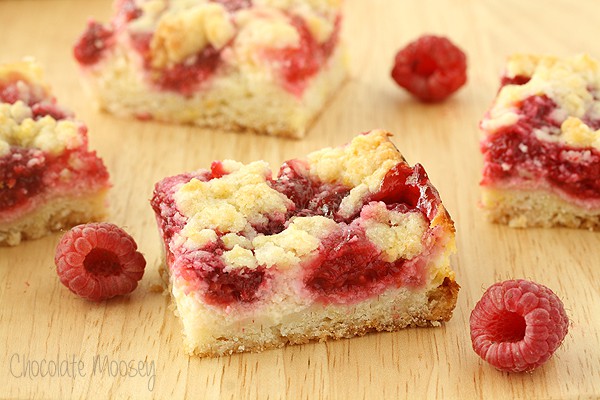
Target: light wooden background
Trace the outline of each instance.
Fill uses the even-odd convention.
[[[5,0],[0,2],[0,62],[14,61],[31,54],[41,62],[60,102],[72,108],[89,126],[91,146],[105,159],[113,180],[111,221],[125,227],[137,240],[149,263],[140,287],[131,296],[97,305],[78,299],[58,282],[52,258],[59,234],[13,248],[0,248],[0,398],[134,398],[267,399],[529,398],[600,398],[600,233],[570,230],[515,230],[487,223],[477,205],[481,160],[478,149],[478,122],[495,94],[505,57],[512,52],[538,52],[567,55],[586,51],[600,58],[600,3],[596,1],[447,0],[443,1],[347,0],[343,36],[350,48],[352,77],[303,141],[206,131],[195,128],[121,120],[96,112],[82,91],[70,48],[91,15],[105,22],[110,15],[110,0]],[[180,325],[168,307],[169,299],[151,289],[159,283],[160,244],[149,202],[154,182],[165,176],[210,165],[213,159],[232,158],[246,162],[263,158],[276,167],[285,160],[322,147],[346,143],[357,133],[377,127],[395,132],[394,141],[411,163],[420,162],[425,166],[457,225],[458,254],[452,261],[462,288],[453,320],[442,327],[370,335],[366,337],[214,359],[189,358],[181,349]],[[546,365],[531,374],[502,374],[480,360],[471,349],[468,326],[469,313],[487,286],[500,279],[527,278],[546,284],[561,295],[573,323],[563,345]],[[458,94],[443,104],[427,106],[414,101],[394,85],[389,75],[395,50],[423,33],[446,34],[468,53],[469,82]],[[93,357],[136,364],[145,361],[156,369],[134,376],[112,376],[109,371],[93,371]],[[24,368],[53,360],[76,368],[73,376],[42,376]]]

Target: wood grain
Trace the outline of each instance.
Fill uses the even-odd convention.
[[[487,223],[477,206],[480,167],[478,122],[493,98],[505,57],[514,52],[537,52],[564,55],[586,52],[600,58],[598,45],[600,5],[599,1],[435,0],[407,1],[347,0],[343,36],[350,49],[352,77],[303,141],[299,141],[208,131],[195,128],[122,120],[96,112],[82,91],[70,48],[90,15],[106,22],[110,13],[110,0],[5,0],[0,2],[1,63],[32,55],[41,62],[60,102],[72,108],[89,126],[91,144],[106,161],[114,183],[110,221],[126,227],[137,240],[149,263],[140,288],[129,297],[96,305],[78,299],[60,284],[54,271],[53,253],[60,234],[0,251],[0,398],[91,398],[102,394],[109,398],[295,399],[498,398],[600,398],[600,321],[595,310],[600,309],[600,233],[570,230],[516,230]],[[411,163],[423,163],[457,225],[458,254],[452,261],[462,288],[453,320],[442,327],[370,335],[366,337],[214,359],[188,358],[181,349],[180,325],[169,308],[169,299],[151,289],[160,282],[157,270],[161,255],[157,231],[148,202],[154,182],[167,175],[208,166],[213,159],[231,158],[246,162],[262,158],[274,165],[319,148],[348,142],[357,133],[378,127],[397,133],[393,140]],[[485,288],[497,280],[521,277],[536,280],[554,289],[563,298],[572,322],[566,341],[547,364],[532,374],[502,374],[481,361],[471,349],[468,327],[469,313]],[[389,74],[394,53],[402,45],[424,33],[446,34],[467,51],[469,63],[469,84],[454,97],[440,105],[424,105],[414,101],[392,83]],[[52,362],[76,368],[71,375],[41,376],[27,366]],[[112,374],[109,367],[122,361],[135,367],[136,376]],[[94,370],[94,360],[106,361],[108,368]]]

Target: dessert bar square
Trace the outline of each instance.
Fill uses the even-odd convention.
[[[17,245],[24,239],[35,239],[54,231],[81,223],[102,219],[106,212],[105,198],[109,187],[109,175],[101,159],[92,151],[88,150],[87,127],[81,122],[76,120],[71,112],[57,104],[42,76],[41,68],[31,60],[10,64],[0,65],[0,245]]]
[[[107,25],[92,21],[75,45],[74,54],[81,67],[85,82],[101,108],[116,115],[178,123],[184,123],[225,130],[248,130],[271,135],[303,137],[308,126],[324,108],[327,101],[346,77],[345,55],[342,46],[338,45],[341,20],[341,0],[306,0],[120,0],[115,2],[115,14]]]
[[[384,131],[372,131],[358,136],[345,146],[316,151],[303,158],[284,162],[275,178],[264,160],[243,164],[232,160],[214,161],[210,168],[165,178],[157,184],[151,202],[164,246],[171,294],[183,326],[185,346],[190,355],[212,356],[277,347],[331,338],[347,338],[373,331],[391,331],[410,326],[438,325],[451,317],[459,291],[448,258],[454,251],[454,225],[421,164],[410,167]]]
[[[496,99],[481,123],[484,135],[481,145],[484,161],[482,188],[482,204],[493,221],[516,227],[547,227],[560,226],[576,228],[600,229],[600,66],[596,60],[586,55],[564,58],[530,55],[515,55],[509,59]]]

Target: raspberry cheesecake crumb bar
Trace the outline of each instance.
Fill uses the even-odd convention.
[[[481,144],[484,161],[482,188],[482,203],[492,221],[507,224],[513,227],[551,227],[558,226],[596,230],[600,229],[600,65],[597,60],[585,55],[568,58],[528,55],[515,55],[509,59],[496,100],[481,123],[485,136]]]
[[[341,0],[318,0],[314,1],[290,0],[118,0],[115,4],[115,13],[110,23],[103,25],[92,21],[74,47],[74,54],[81,67],[87,85],[102,109],[117,115],[195,125],[226,130],[248,130],[266,134],[302,138],[311,122],[324,107],[327,100],[346,77],[345,57],[342,47],[338,45],[341,17]]]
[[[392,331],[411,326],[435,326],[451,318],[459,289],[449,262],[450,255],[455,251],[453,223],[421,164],[410,167],[389,139],[390,133],[378,130],[359,135],[344,147],[324,149],[284,163],[275,178],[263,160],[245,164],[230,160],[213,162],[210,168],[165,178],[157,184],[151,201],[164,245],[171,293],[184,330],[184,340],[188,353],[203,356],[217,356],[236,352],[253,351],[312,341],[352,337],[374,331]]]
[[[36,239],[53,231],[85,222],[102,219],[106,214],[105,196],[109,187],[109,175],[101,159],[87,148],[87,129],[84,124],[74,119],[72,113],[57,104],[48,87],[43,81],[40,67],[31,60],[17,63],[0,65],[0,245],[17,245],[24,239]]]

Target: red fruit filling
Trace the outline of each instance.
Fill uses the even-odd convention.
[[[146,69],[150,68],[150,61],[149,56],[150,46],[152,38],[152,33],[135,33],[130,35],[131,43],[134,49],[144,58],[144,63]]]
[[[74,55],[78,62],[83,65],[90,65],[94,64],[100,60],[104,51],[112,45],[113,31],[94,21],[90,21],[87,28],[77,42],[74,48]]]
[[[225,306],[236,303],[249,303],[255,301],[258,297],[258,292],[261,287],[266,285],[270,277],[262,265],[254,269],[246,268],[239,268],[226,271],[224,261],[220,258],[224,250],[223,243],[219,240],[208,245],[203,249],[181,255],[182,259],[178,273],[193,287],[201,288],[204,301],[209,304]]]
[[[21,80],[20,77],[15,77],[15,80],[12,79],[6,82],[0,82],[0,102],[4,103],[13,104],[22,99],[16,84],[17,81]]]
[[[373,195],[371,200],[385,202],[388,206],[393,205],[397,211],[406,212],[415,209],[421,211],[430,222],[437,213],[437,207],[441,202],[438,192],[431,184],[427,174],[421,164],[416,163],[414,167],[399,163],[388,171],[378,192]]]
[[[35,149],[28,149],[13,147],[8,154],[0,158],[0,210],[4,210],[21,205],[33,196],[43,191],[44,187],[42,177],[45,170],[47,161],[42,151]]]
[[[476,353],[499,370],[511,372],[531,371],[546,362],[561,344],[567,333],[569,321],[562,302],[549,288],[531,281],[521,280],[510,280],[492,285],[484,294],[473,310],[470,317],[470,329],[473,348]]]
[[[211,174],[213,179],[217,178],[221,178],[229,173],[224,169],[223,164],[219,161],[214,161],[211,165]]]
[[[137,245],[132,237],[115,225],[107,223],[92,223],[75,226],[63,236],[56,249],[55,262],[60,281],[75,294],[92,301],[99,301],[130,293],[136,288],[143,275],[146,263],[142,254],[137,251]]]
[[[367,240],[363,229],[353,224],[348,225],[356,216],[345,219],[337,215],[340,203],[350,190],[344,186],[320,182],[310,175],[306,163],[299,160],[292,160],[283,164],[276,180],[268,180],[272,188],[287,196],[295,204],[285,216],[270,217],[269,223],[261,226],[254,226],[257,232],[269,235],[281,232],[292,216],[325,216],[344,224],[343,234],[336,234],[324,240],[319,254],[306,268],[305,286],[324,302],[349,302],[381,292],[391,283],[415,287],[423,284],[424,263],[422,259],[398,260],[392,263],[381,261],[379,250]],[[259,298],[257,292],[269,279],[264,266],[253,269],[244,268],[225,271],[225,266],[220,257],[225,249],[220,239],[185,258],[181,267],[188,280],[192,281],[198,278],[205,284],[204,297],[208,303],[226,305],[239,302],[248,303]],[[378,192],[365,201],[384,201],[389,209],[400,212],[420,212],[430,220],[435,216],[440,200],[437,192],[430,183],[426,173],[419,163],[412,168],[404,164],[398,164],[387,173]],[[183,174],[166,179],[157,184],[151,204],[155,212],[167,249],[174,234],[182,229],[188,219],[178,212],[172,196],[180,186],[194,178],[204,181],[221,177],[226,174],[221,162],[213,162],[211,170],[193,174]],[[167,260],[170,266],[175,262],[174,255],[168,249]],[[188,275],[189,265],[192,265],[193,274]],[[227,232],[218,232],[219,236]]]
[[[226,271],[222,269],[214,269],[206,273],[201,274],[201,277],[208,286],[205,296],[209,303],[225,305],[238,302],[247,303],[256,300],[256,294],[265,277],[265,267],[259,267],[255,269],[242,268]]]
[[[404,48],[397,53],[391,75],[396,83],[421,100],[427,102],[437,102],[443,100],[452,94],[465,84],[467,79],[466,70],[467,66],[465,54],[447,38],[437,36],[427,35],[421,37]]]
[[[13,104],[20,100],[26,104],[31,108],[33,119],[38,119],[48,115],[57,120],[66,119],[64,118],[72,117],[72,113],[58,106],[55,99],[50,97],[42,97],[46,94],[41,87],[29,84],[25,78],[19,74],[12,74],[14,75],[0,83],[0,103],[4,103]]]
[[[381,293],[391,284],[395,282],[397,287],[402,285],[416,287],[423,285],[424,269],[417,266],[418,260],[412,262],[402,259],[392,262],[385,262],[380,259],[380,252],[366,237],[364,231],[351,225],[343,230],[343,233],[334,234],[323,241],[318,257],[304,268],[307,272],[304,282],[306,287],[317,295],[320,301],[324,302],[345,303],[355,301]]]
[[[547,182],[557,189],[579,199],[600,199],[600,152],[594,148],[576,148],[557,143],[539,140],[532,132],[534,129],[547,128],[550,134],[560,133],[560,123],[552,118],[552,113],[556,108],[556,104],[545,95],[528,97],[520,106],[523,115],[516,124],[503,128],[486,139],[481,146],[485,161],[482,184],[487,185],[517,177],[521,180],[534,183],[541,180]],[[600,120],[592,122],[598,124]]]
[[[201,52],[194,56],[196,60],[192,63],[180,63],[161,71],[155,80],[156,84],[163,89],[178,92],[186,96],[190,96],[197,89],[198,85],[207,80],[214,72],[220,64],[220,52],[215,49],[211,46],[207,46]]]
[[[297,46],[280,49],[270,49],[265,52],[265,57],[275,62],[283,80],[284,87],[293,94],[300,96],[308,84],[308,80],[319,71],[321,67],[329,58],[333,52],[338,41],[340,25],[340,19],[336,20],[334,31],[326,42],[322,43],[318,43],[309,30],[304,20],[299,17],[291,17],[291,22],[298,32],[300,38]]]
[[[130,37],[133,48],[138,52],[143,59],[144,67],[149,73],[150,78],[154,84],[164,90],[179,92],[185,96],[189,96],[204,82],[212,76],[221,63],[220,52],[211,46],[207,46],[197,54],[185,61],[163,69],[155,69],[152,65],[152,61],[150,55],[150,46],[152,39],[152,33],[132,34]]]
[[[531,78],[530,76],[522,75],[517,75],[513,77],[503,76],[501,80],[501,87],[508,85],[521,85],[525,84],[529,82]]]
[[[198,179],[202,181],[206,181],[210,179],[210,173],[199,174],[191,173],[177,175],[163,180],[156,185],[153,196],[151,200],[151,204],[156,216],[164,242],[168,244],[172,237],[183,228],[187,220],[177,209],[172,195],[178,190],[179,186],[188,182],[194,178]]]
[[[290,199],[294,203],[294,207],[290,210],[287,216],[288,221],[293,216],[311,216],[320,215],[340,221],[342,219],[336,214],[343,199],[351,190],[341,184],[324,183],[309,175],[308,167],[304,162],[297,160],[292,160],[283,164],[279,172],[277,180],[268,182],[272,188],[280,192]],[[280,231],[265,231],[261,233],[270,234],[278,233]]]
[[[12,147],[9,154],[0,159],[0,213],[9,215],[18,208],[25,207],[33,201],[33,199],[61,186],[66,190],[89,190],[90,185],[96,187],[108,181],[108,172],[101,159],[96,156],[95,152],[91,152],[81,149],[67,150],[59,156],[53,156],[36,149],[27,149],[16,147]],[[64,181],[64,176],[69,176],[68,181]]]
[[[34,105],[37,103],[48,101],[55,101],[50,99],[44,98],[45,94],[44,89],[38,86],[31,86],[25,77],[18,73],[10,73],[10,75],[0,82],[0,102],[3,103],[13,104],[20,100],[30,106]]]
[[[45,101],[38,103],[32,105],[31,108],[34,119],[38,119],[43,117],[47,115],[58,121],[69,117],[73,117],[71,113],[63,109],[56,104],[54,100],[50,101]]]
[[[213,245],[210,252],[201,251],[202,256],[195,255],[192,267],[196,275],[201,279],[205,286],[204,298],[209,304],[222,305],[228,305],[234,303],[250,303],[257,299],[257,293],[262,284],[266,284],[266,279],[265,268],[260,266],[255,269],[243,268],[233,269],[225,271],[225,266],[222,260],[215,255],[221,255],[223,251],[221,244]]]
[[[323,302],[344,302],[367,297],[383,291],[391,282],[398,282],[407,286],[418,286],[423,284],[423,266],[421,260],[398,260],[392,263],[381,261],[379,250],[367,240],[363,230],[350,225],[343,235],[335,235],[324,240],[320,255],[312,265],[307,268],[309,272],[305,281],[306,286],[318,294]],[[420,211],[430,220],[435,216],[440,200],[437,192],[430,183],[426,173],[419,163],[412,168],[404,164],[397,164],[385,176],[379,191],[372,196],[369,201],[384,201],[390,210],[402,213]]]

